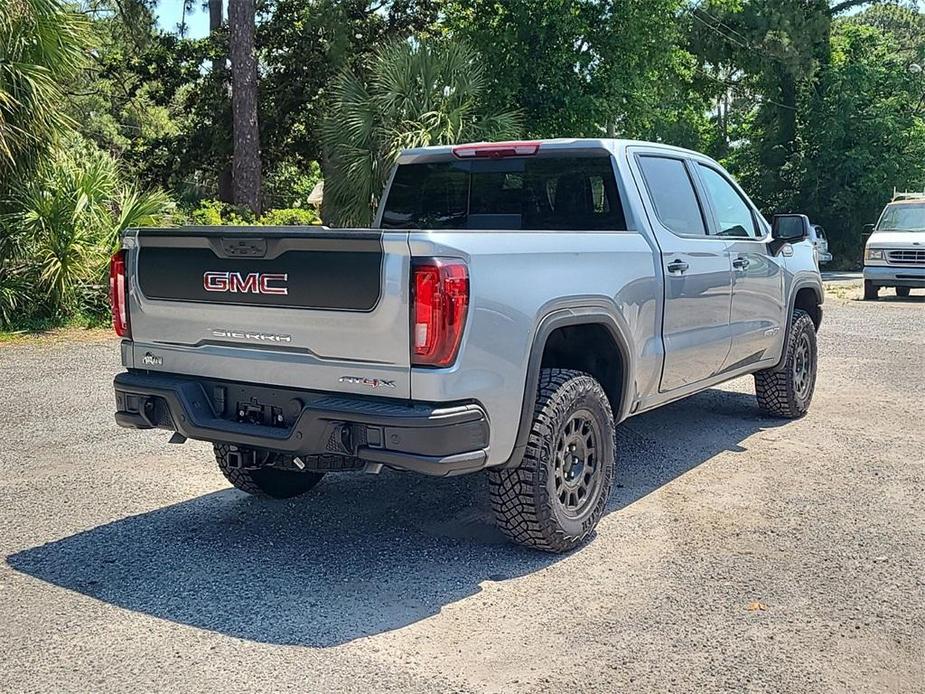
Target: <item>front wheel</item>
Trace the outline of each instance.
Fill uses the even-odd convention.
[[[517,543],[552,553],[561,553],[576,548],[588,539],[602,516],[612,488],[615,465],[615,424],[609,401],[600,384],[592,377],[582,372],[557,369],[542,369],[527,448],[521,463],[517,468],[489,471],[491,504],[501,531]]]
[[[775,416],[795,419],[805,415],[810,405],[814,391],[817,371],[817,345],[815,327],[809,315],[804,311],[798,309],[794,311],[786,348],[785,363],[780,367],[755,373],[756,394],[760,408],[767,413]]]
[[[236,488],[251,495],[264,498],[281,499],[291,498],[306,493],[317,485],[325,474],[275,466],[285,462],[281,454],[264,453],[267,459],[261,460],[259,466],[248,465],[248,455],[241,451],[237,447],[226,444],[214,444],[214,452],[220,470],[227,480]]]
[[[863,291],[863,297],[865,301],[870,300],[874,300],[878,298],[879,291],[879,287],[875,285],[869,280],[864,280]]]
[[[895,290],[897,297],[904,298],[909,297],[911,292],[910,287],[896,287]]]

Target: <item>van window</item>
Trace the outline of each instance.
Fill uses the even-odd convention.
[[[877,231],[925,231],[925,203],[892,203],[886,207],[877,226]]]
[[[541,155],[533,157],[475,160],[456,160],[399,165],[385,202],[381,226],[385,228],[519,230],[624,230],[626,223],[609,154],[598,155]]]

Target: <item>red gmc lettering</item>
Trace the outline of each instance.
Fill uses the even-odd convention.
[[[256,273],[251,273],[243,277],[238,273],[229,273],[229,284],[228,291],[234,293],[259,293],[258,277]]]
[[[288,274],[282,273],[250,273],[243,276],[239,273],[223,272],[206,272],[203,276],[203,286],[206,292],[235,293],[246,293],[272,295],[288,295],[288,288],[284,285],[288,280]]]
[[[259,293],[263,294],[280,295],[288,295],[288,288],[285,286],[272,286],[270,282],[277,283],[284,283],[288,281],[288,274],[259,274]]]

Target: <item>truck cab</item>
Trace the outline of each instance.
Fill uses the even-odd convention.
[[[886,206],[866,243],[864,257],[864,300],[878,299],[880,288],[893,287],[898,297],[908,297],[912,288],[925,288],[925,193],[895,193],[892,201]]]

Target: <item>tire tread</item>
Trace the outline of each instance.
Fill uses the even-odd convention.
[[[499,528],[505,535],[516,543],[552,553],[566,552],[584,543],[594,530],[609,496],[613,476],[612,461],[607,471],[597,509],[579,536],[569,536],[554,517],[545,493],[549,470],[546,464],[555,435],[554,424],[560,418],[562,409],[579,393],[588,392],[599,398],[606,408],[612,424],[604,430],[613,433],[613,419],[609,404],[600,384],[586,373],[565,369],[542,369],[534,409],[534,415],[523,460],[516,468],[489,471],[490,502]]]
[[[754,373],[757,402],[763,411],[773,416],[794,419],[802,417],[806,414],[813,392],[812,388],[806,403],[800,403],[796,397],[793,381],[792,361],[798,336],[804,331],[815,332],[815,327],[808,313],[800,309],[795,309],[785,348],[787,357],[782,367],[764,370]],[[816,363],[814,355],[814,369]]]

